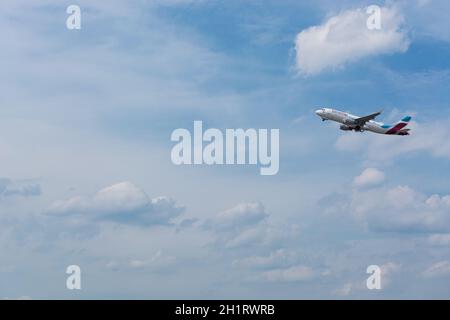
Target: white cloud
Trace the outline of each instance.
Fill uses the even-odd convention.
[[[365,187],[374,186],[378,185],[384,181],[385,177],[384,173],[381,171],[375,168],[367,168],[358,176],[354,178],[353,184],[357,187],[361,187],[359,188]]]
[[[231,208],[221,212],[211,219],[207,220],[203,225],[206,230],[210,230],[214,232],[215,244],[222,248],[234,248],[250,246],[274,246],[287,239],[294,237],[298,234],[298,225],[275,225],[270,221],[269,216],[261,202],[249,202],[239,204]]]
[[[381,188],[366,191],[356,192],[352,195],[351,206],[352,212],[358,217],[367,223],[371,229],[382,231],[413,232],[444,232],[450,229],[450,217],[448,213],[450,209],[450,205],[444,201],[447,197],[439,198],[439,204],[436,204],[435,195],[429,197],[407,186],[399,186],[391,188]]]
[[[93,206],[93,210],[110,213],[114,212],[131,211],[147,206],[149,200],[147,195],[139,188],[130,182],[123,182],[117,183],[102,189],[96,193],[92,199],[91,205]]]
[[[379,231],[421,233],[445,233],[450,231],[450,195],[427,195],[408,186],[399,185],[394,187],[356,188],[349,194],[344,196],[333,194],[320,200],[321,211],[327,214],[332,214],[355,219],[373,231]],[[440,242],[445,242],[446,238],[442,236],[436,236],[429,241]]]
[[[313,269],[307,266],[299,265],[293,267],[276,269],[271,270],[261,273],[261,280],[272,282],[296,282],[310,280],[315,276]]]
[[[172,265],[176,262],[176,258],[173,256],[169,256],[163,255],[162,250],[158,250],[155,254],[148,259],[146,260],[138,259],[134,259],[130,261],[129,262],[129,267],[137,269],[161,269]],[[117,267],[115,266],[113,265],[113,267]]]
[[[228,229],[242,228],[251,225],[253,225],[263,220],[268,216],[262,203],[258,202],[250,202],[248,203],[242,203],[230,209],[224,211],[217,214],[215,218],[211,220],[210,224],[214,225],[214,228],[223,230]]]
[[[450,275],[450,261],[442,261],[434,264],[428,268],[423,272],[423,276],[428,277],[438,277]]]
[[[86,215],[87,218],[110,219],[127,223],[134,223],[138,222],[146,224],[152,224],[167,223],[173,218],[177,216],[183,211],[182,207],[177,206],[173,199],[166,197],[159,197],[152,199],[142,190],[130,182],[125,181],[111,185],[102,189],[92,196],[88,197],[82,196],[77,196],[62,200],[54,201],[45,213],[52,215]]]
[[[409,46],[409,41],[406,33],[402,28],[403,22],[403,18],[394,7],[383,7],[381,10],[381,30],[368,30],[366,23],[368,16],[365,9],[348,10],[330,18],[321,25],[311,27],[300,32],[297,36],[295,41],[296,57],[296,66],[301,74],[312,75],[317,74],[327,69],[333,69],[368,56],[401,52],[405,52]]]

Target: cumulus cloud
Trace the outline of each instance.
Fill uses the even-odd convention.
[[[344,195],[336,194],[332,194],[321,199],[318,204],[321,207],[321,211],[327,214],[340,215],[343,217],[353,218],[366,226],[373,231],[406,232],[415,232],[437,234],[450,232],[450,195],[427,195],[408,186],[400,185],[392,187],[355,188],[348,194]],[[382,181],[380,173],[372,175],[364,174],[356,177],[355,180],[366,186],[368,182],[377,182]],[[447,241],[447,237],[435,235],[430,241],[443,243]],[[366,179],[360,177],[371,177]]]
[[[426,233],[444,232],[450,229],[450,217],[448,213],[450,209],[450,203],[447,202],[448,196],[441,197],[437,195],[428,196],[407,186],[399,186],[391,188],[381,188],[370,191],[357,192],[353,194],[351,206],[352,210],[357,216],[367,222],[372,229],[382,231],[413,232],[428,232]]]
[[[290,238],[298,234],[298,225],[283,226],[275,225],[268,219],[269,215],[261,202],[249,202],[239,204],[227,210],[220,212],[214,217],[206,221],[203,224],[204,229],[213,231],[216,245],[227,248],[232,248],[243,247],[253,245],[274,245],[281,242],[285,239]]]
[[[364,9],[348,10],[330,18],[321,25],[311,27],[300,32],[297,36],[295,41],[296,59],[296,66],[300,73],[308,75],[312,75],[317,74],[325,70],[340,67],[350,62],[356,61],[365,57],[382,54],[387,54],[399,52],[405,52],[409,46],[408,36],[402,27],[403,25],[403,18],[394,7],[383,7],[381,10],[381,30],[370,30],[367,26],[367,20],[369,16]]]
[[[358,176],[354,178],[353,184],[357,187],[361,187],[359,188],[378,185],[384,181],[385,177],[384,173],[381,171],[375,168],[367,168]]]
[[[89,218],[104,219],[108,219],[126,223],[161,224],[166,224],[173,218],[177,216],[183,211],[183,207],[178,207],[173,199],[166,197],[159,197],[150,199],[144,191],[130,182],[125,181],[111,185],[100,190],[92,196],[77,196],[62,200],[58,200],[51,204],[46,213],[50,215],[83,215]]]
[[[219,213],[216,216],[211,222],[215,228],[220,229],[228,229],[242,228],[259,222],[263,220],[268,216],[262,203],[258,202],[251,202],[249,203],[242,203],[232,208]]]

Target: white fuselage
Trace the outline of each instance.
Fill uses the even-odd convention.
[[[382,123],[371,120],[366,122],[361,128],[354,126],[354,120],[359,118],[358,117],[349,113],[336,110],[328,108],[317,109],[316,114],[324,120],[329,120],[334,121],[340,123],[345,126],[348,126],[349,130],[364,131],[369,131],[381,134],[386,134],[389,130],[391,126],[386,126]]]

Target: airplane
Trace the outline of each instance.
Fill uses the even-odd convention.
[[[340,129],[344,131],[352,131],[359,132],[370,131],[378,134],[397,135],[404,136],[409,135],[410,128],[405,128],[411,119],[411,116],[406,116],[396,123],[392,125],[390,125],[374,121],[375,118],[383,112],[381,111],[366,116],[360,117],[341,111],[328,108],[322,108],[315,111],[316,114],[324,121],[329,120],[341,123]]]

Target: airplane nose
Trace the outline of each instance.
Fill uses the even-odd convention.
[[[316,115],[320,116],[323,112],[321,109],[319,109],[315,111]]]

